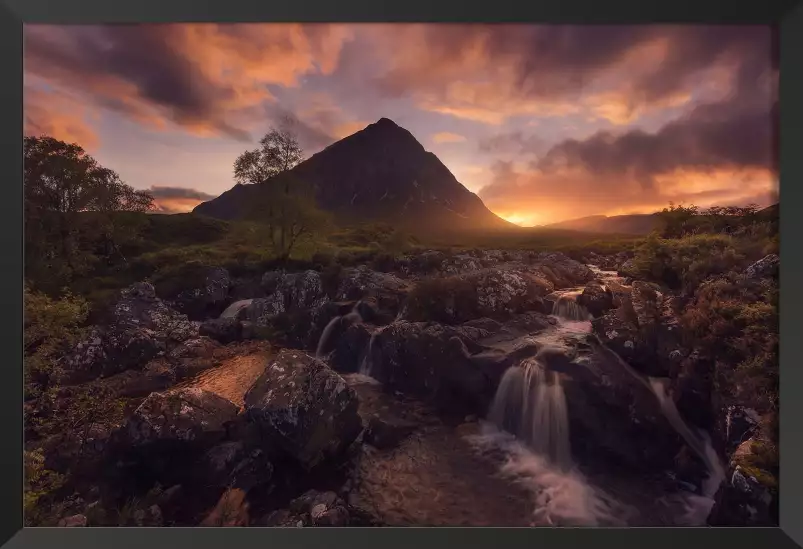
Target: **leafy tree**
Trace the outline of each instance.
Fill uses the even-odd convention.
[[[116,223],[117,213],[123,211],[148,212],[153,206],[153,197],[145,192],[136,190],[124,183],[114,171],[102,166],[77,144],[70,144],[48,136],[26,136],[24,140],[24,174],[26,269],[30,279],[57,287],[86,272],[97,258],[91,250],[82,245],[82,239],[101,244],[108,253],[119,252],[120,232]]]
[[[234,175],[237,182],[245,184],[255,184],[262,183],[274,176],[289,170],[299,164],[303,159],[303,151],[299,144],[294,130],[295,122],[292,118],[285,118],[278,128],[272,128],[259,142],[259,148],[243,152],[236,160],[234,166]]]
[[[248,217],[262,226],[266,232],[266,236],[275,251],[281,259],[287,259],[298,244],[302,241],[313,237],[326,231],[331,223],[330,217],[318,208],[314,196],[314,190],[304,182],[285,173],[281,178],[267,182],[260,190],[259,196],[252,202]]]

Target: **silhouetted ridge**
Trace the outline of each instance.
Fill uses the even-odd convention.
[[[318,152],[289,172],[289,176],[302,180],[314,187],[319,206],[346,222],[381,221],[420,231],[457,231],[513,228],[510,224],[489,211],[478,197],[460,184],[446,166],[433,154],[426,151],[410,132],[389,119],[382,119]],[[245,185],[234,187],[217,198],[199,205],[194,212],[223,219],[241,219],[255,194],[260,192],[260,185]],[[276,178],[288,177],[285,173]]]

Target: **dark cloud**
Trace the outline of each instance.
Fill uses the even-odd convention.
[[[136,119],[158,125],[168,120],[197,133],[221,133],[245,142],[251,138],[247,129],[253,121],[249,115],[272,98],[266,87],[271,83],[291,84],[298,75],[311,71],[332,70],[337,58],[341,37],[336,26],[304,26],[290,24],[269,26],[239,25],[159,25],[49,26],[27,26],[25,36],[26,71],[58,85],[85,93],[97,105],[116,110]]]
[[[160,186],[152,186],[146,191],[152,196],[157,199],[195,199],[203,201],[209,200],[215,198],[215,196],[196,189],[182,187]]]
[[[526,100],[575,101],[590,94],[618,93],[631,109],[662,104],[698,85],[704,72],[716,66],[739,65],[744,56],[763,56],[764,64],[771,63],[771,29],[765,26],[635,25],[631,26],[537,25],[434,25],[420,27],[414,38],[422,55],[412,55],[408,48],[398,48],[397,57],[389,62],[385,74],[377,79],[380,89],[392,97],[421,93],[431,102],[435,96],[441,103],[477,101],[482,90],[493,83],[493,93],[484,92],[481,99],[488,104]],[[400,37],[391,31],[385,39],[391,43]],[[456,80],[461,86],[457,94],[449,89]],[[473,77],[474,95],[466,92]]]

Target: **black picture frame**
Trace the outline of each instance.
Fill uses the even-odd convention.
[[[4,447],[0,454],[0,541],[10,548],[59,546],[132,548],[153,547],[349,547],[408,547],[416,545],[535,547],[601,546],[667,548],[721,545],[734,549],[745,547],[791,547],[803,545],[803,397],[798,392],[803,386],[803,307],[801,291],[803,247],[795,240],[803,220],[803,114],[803,7],[798,0],[767,0],[757,3],[705,0],[654,3],[641,0],[566,0],[559,2],[468,1],[464,0],[384,2],[365,0],[298,0],[283,3],[254,0],[142,0],[128,4],[98,0],[1,0],[0,5],[0,57],[1,69],[0,163],[5,199],[0,201],[2,301],[2,352],[5,359],[0,386]],[[780,130],[781,242],[780,371],[780,438],[781,453],[780,528],[688,528],[552,529],[477,528],[281,529],[254,528],[232,529],[172,528],[151,529],[91,528],[56,529],[22,527],[22,299],[23,265],[22,213],[22,129],[23,25],[29,23],[224,22],[282,21],[403,22],[675,23],[776,24],[780,47]]]

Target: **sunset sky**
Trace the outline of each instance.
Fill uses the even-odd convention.
[[[136,188],[152,190],[163,212],[185,211],[233,186],[233,161],[250,147],[285,113],[297,117],[300,141],[309,155],[385,116],[413,133],[426,149],[435,153],[465,186],[478,194],[492,211],[513,222],[532,226],[590,215],[651,212],[671,201],[706,205],[767,205],[777,200],[773,114],[777,109],[771,32],[768,27],[481,25],[337,24],[178,24],[123,26],[27,26],[25,50],[25,132],[74,141]]]

